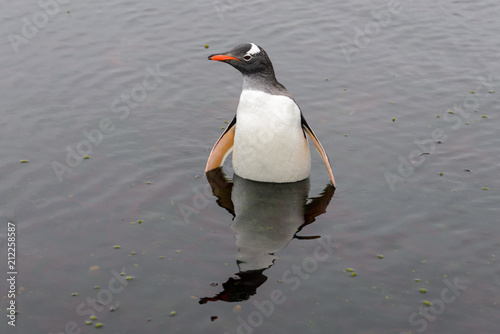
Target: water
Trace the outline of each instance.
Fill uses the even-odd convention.
[[[17,319],[15,329],[2,320],[1,332],[33,333],[92,332],[97,321],[110,333],[164,332],[199,333],[402,333],[496,333],[499,317],[499,198],[499,87],[498,38],[500,6],[494,1],[398,2],[370,1],[302,3],[298,1],[134,2],[71,2],[48,8],[46,16],[35,0],[3,5],[0,90],[1,220],[17,224]],[[203,171],[211,147],[234,114],[241,88],[241,75],[229,66],[205,60],[208,55],[251,41],[261,45],[270,55],[279,79],[294,96],[331,158],[338,188],[330,201],[322,195],[329,180],[321,160],[314,151],[311,176],[305,188],[281,191],[277,186],[256,191],[250,184],[223,188],[225,202],[214,196]],[[293,238],[286,216],[300,226],[303,213],[295,211],[306,198],[323,198],[327,213],[320,212]],[[234,220],[227,200],[236,189],[239,195],[232,205],[243,213]],[[232,302],[224,301],[224,291],[234,292]],[[6,302],[8,286],[4,280],[0,287]],[[0,231],[4,255],[7,230]],[[248,284],[245,289],[233,286],[237,280]],[[28,27],[36,18],[39,30]],[[232,176],[229,160],[224,171]],[[93,313],[98,318],[85,325]]]

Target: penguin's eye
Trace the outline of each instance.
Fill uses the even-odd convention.
[[[247,54],[248,55],[246,55],[242,58],[247,61],[251,60],[252,58],[252,56],[251,56]]]

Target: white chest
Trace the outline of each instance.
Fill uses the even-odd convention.
[[[308,178],[310,171],[310,154],[307,140],[302,129],[300,110],[293,100],[286,96],[278,95],[271,95],[261,91],[251,90],[243,90],[236,114],[237,119],[233,153],[233,167],[236,174],[244,178],[258,181],[271,182],[293,182]]]

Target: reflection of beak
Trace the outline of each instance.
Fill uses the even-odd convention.
[[[209,55],[208,60],[220,61],[231,60],[233,60],[232,59],[240,61],[239,59],[234,57],[223,54],[215,54],[210,56]]]

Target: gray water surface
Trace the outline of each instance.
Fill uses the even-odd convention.
[[[500,73],[499,4],[495,1],[294,1],[145,1],[62,1],[43,10],[37,1],[10,2],[1,9],[0,88],[0,205],[2,262],[7,262],[7,221],[17,225],[17,319],[15,328],[0,320],[1,333],[92,333],[97,330],[109,333],[497,333],[500,320],[499,255],[500,173]],[[321,158],[313,151],[311,179],[293,189],[224,183],[216,198],[203,172],[210,149],[235,113],[242,84],[241,74],[226,64],[207,61],[206,57],[246,42],[256,42],[268,52],[280,82],[292,93],[331,159],[338,188],[332,198],[327,188],[328,178]],[[0,284],[3,307],[7,308],[7,285],[4,279]],[[232,178],[230,158],[223,169]]]

